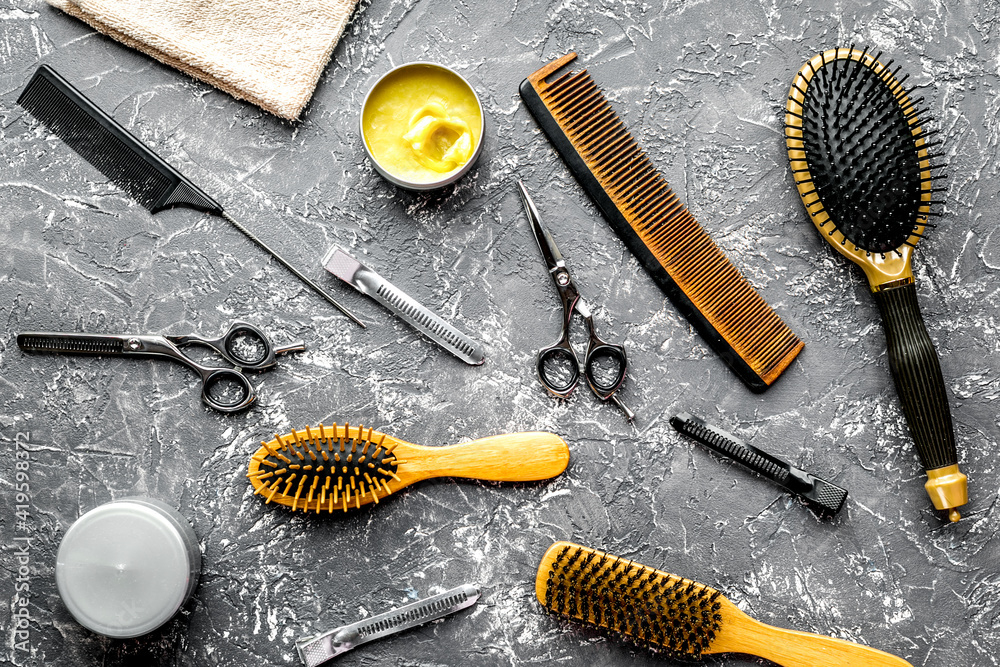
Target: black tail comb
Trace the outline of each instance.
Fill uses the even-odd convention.
[[[833,515],[839,512],[846,500],[848,492],[840,487],[792,466],[786,462],[749,445],[728,432],[707,424],[702,420],[687,413],[681,413],[669,419],[671,424],[678,432],[686,435],[715,452],[737,462],[782,486],[799,497],[817,513]]]
[[[222,206],[163,160],[50,67],[41,65],[16,101],[82,157],[152,213],[179,206],[221,216],[262,249],[267,252],[307,285],[362,328],[364,324],[323,289],[296,268],[243,225],[223,210]]]
[[[76,152],[129,194],[139,203],[153,213],[175,206],[182,206],[219,215],[223,211],[221,206],[142,143],[47,65],[41,65],[18,98],[17,103],[48,128]]]

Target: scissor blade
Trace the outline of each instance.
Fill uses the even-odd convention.
[[[110,356],[125,354],[126,336],[71,333],[39,332],[26,332],[17,335],[17,345],[26,352],[61,353],[103,355]]]
[[[518,181],[519,192],[535,237],[541,252],[550,272],[554,271],[564,260],[549,232],[542,227],[538,210],[522,182]]]

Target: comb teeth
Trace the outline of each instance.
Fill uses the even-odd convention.
[[[586,70],[562,75],[550,83],[545,80],[576,57],[573,53],[533,73],[521,87],[521,94],[533,115],[621,238],[712,347],[719,352],[753,391],[764,391],[791,362],[804,345],[724,255],[675,194],[623,124]]]
[[[63,336],[22,334],[17,337],[17,344],[22,350],[32,352],[67,353],[80,354],[113,355],[123,354],[124,346],[124,340],[100,336],[90,338],[85,336]]]
[[[417,623],[422,620],[441,613],[448,609],[465,603],[469,598],[466,592],[459,590],[458,592],[445,598],[424,604],[401,614],[394,615],[368,624],[361,625],[357,630],[359,637],[363,638],[389,630],[404,624]]]
[[[166,196],[172,185],[171,181],[148,163],[142,156],[138,155],[114,133],[104,126],[47,78],[36,73],[17,100],[19,104],[81,156],[89,162],[146,208],[152,210],[158,201]]]
[[[751,469],[760,473],[781,484],[787,483],[788,478],[788,470],[759,454],[735,439],[723,436],[705,425],[691,419],[679,420],[676,424],[672,418],[671,423],[679,431],[697,440],[705,441],[709,446]]]
[[[153,213],[174,206],[182,206],[218,214],[223,210],[219,205],[141,142],[48,66],[42,65],[35,73],[17,100],[21,106],[87,161],[144,207]]]
[[[387,283],[383,282],[378,287],[376,294],[385,300],[400,313],[410,318],[449,345],[468,357],[473,357],[478,353],[475,346],[458,335],[457,331],[431,318],[427,312],[418,308],[410,301]]]
[[[544,559],[539,569],[537,594],[541,603],[552,612],[566,618],[600,628],[619,637],[675,658],[700,659],[715,639],[721,627],[721,593],[705,585],[585,547],[568,543],[558,543],[549,550],[556,550],[555,558],[547,565]]]
[[[265,503],[275,502],[303,512],[341,511],[346,512],[369,502],[377,502],[393,491],[389,483],[399,482],[398,467],[402,462],[392,452],[393,446],[382,447],[386,434],[359,426],[353,427],[346,423],[342,426],[336,425],[311,427],[282,436],[276,435],[274,440],[263,442],[261,448],[251,458],[248,475],[255,489],[255,494],[265,498]]]

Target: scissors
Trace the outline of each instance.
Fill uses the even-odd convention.
[[[202,382],[202,400],[210,407],[224,413],[234,413],[248,408],[256,399],[256,390],[244,374],[243,370],[260,371],[267,370],[277,365],[276,355],[306,350],[303,341],[297,341],[287,346],[275,347],[267,336],[260,328],[242,321],[234,321],[224,335],[215,339],[208,339],[194,334],[170,336],[152,335],[113,335],[49,332],[26,332],[17,335],[17,344],[24,351],[112,356],[157,357],[172,359],[186,365],[200,375]],[[210,348],[236,367],[235,369],[202,365],[184,354],[180,348],[197,345]]]
[[[611,401],[624,411],[626,418],[632,422],[635,414],[614,395],[624,382],[627,368],[627,358],[623,346],[604,341],[597,335],[591,311],[577,289],[567,269],[563,258],[549,232],[542,227],[536,206],[522,183],[518,181],[519,192],[539,248],[561,299],[564,312],[561,337],[556,343],[538,351],[536,365],[539,381],[550,393],[561,398],[567,398],[578,384],[581,376],[581,362],[570,343],[569,330],[574,311],[583,318],[588,328],[589,339],[583,365],[583,374],[593,392],[603,401]]]

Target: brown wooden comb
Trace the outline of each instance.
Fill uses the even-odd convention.
[[[532,73],[520,86],[520,94],[530,112],[623,242],[633,253],[684,316],[752,391],[761,392],[769,387],[805,346],[732,264],[675,194],[625,127],[586,70],[552,76],[577,57],[573,52]]]

